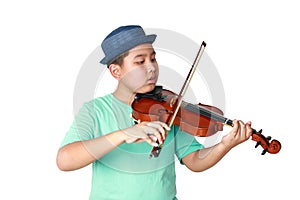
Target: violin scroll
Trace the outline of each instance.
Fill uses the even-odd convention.
[[[262,155],[263,155],[267,152],[271,154],[275,154],[279,152],[281,148],[281,143],[277,140],[275,140],[275,139],[270,142],[271,138],[270,136],[266,137],[262,134],[262,129],[258,131],[257,131],[254,129],[252,129],[252,140],[257,142],[256,143],[255,147],[256,149],[259,145],[260,146],[264,149],[263,150],[261,154]]]

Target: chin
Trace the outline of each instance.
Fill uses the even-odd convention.
[[[154,89],[156,85],[157,84],[149,84],[147,85],[142,87],[137,90],[136,93],[146,93],[151,91],[154,90]]]

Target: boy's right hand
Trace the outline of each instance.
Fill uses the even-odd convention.
[[[151,145],[154,146],[158,146],[157,140],[160,144],[162,144],[166,137],[166,132],[170,130],[169,126],[165,123],[158,121],[153,121],[151,122],[142,122],[138,124],[128,128],[122,130],[125,135],[127,136],[125,140],[126,143],[141,142],[147,142]]]

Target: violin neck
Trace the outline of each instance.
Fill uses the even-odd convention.
[[[229,126],[233,127],[233,120],[227,118],[221,115],[220,114],[213,111],[207,109],[199,105],[196,105],[188,103],[185,106],[186,109],[199,115],[201,115],[213,120],[217,121]],[[258,134],[261,132],[259,131],[258,131],[253,128],[252,129],[252,133],[254,134]]]
[[[232,120],[225,117],[221,115],[220,114],[213,111],[209,110],[205,108],[200,105],[196,105],[188,103],[188,104],[185,105],[185,109],[190,110],[188,111],[193,112],[199,115],[201,115],[213,120],[217,121],[230,126],[232,127],[233,126],[233,122]]]

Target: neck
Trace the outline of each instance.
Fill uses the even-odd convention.
[[[120,84],[119,83],[117,88],[113,93],[114,96],[121,101],[126,104],[131,105],[134,99],[135,95],[135,93],[128,89],[129,88],[124,87]]]

